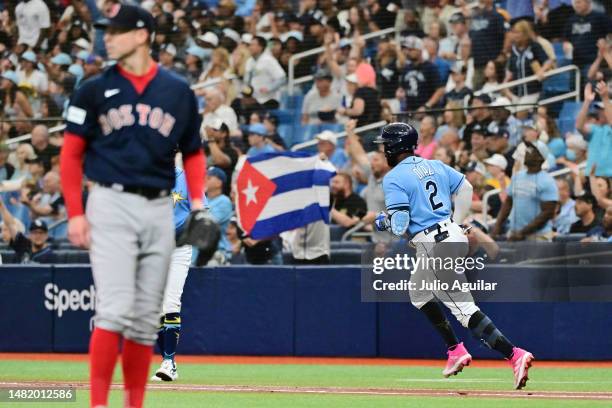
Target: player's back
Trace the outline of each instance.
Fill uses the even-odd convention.
[[[461,173],[437,160],[428,160],[414,156],[405,159],[392,169],[385,177],[383,181],[383,187],[385,194],[386,207],[390,210],[409,207],[410,219],[409,232],[413,235],[435,224],[451,217],[452,211],[452,196],[460,185],[464,177]]]

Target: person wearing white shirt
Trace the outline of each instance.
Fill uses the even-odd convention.
[[[245,84],[250,86],[253,90],[253,94],[256,100],[267,108],[274,109],[278,107],[280,98],[280,90],[286,81],[286,74],[277,60],[270,53],[265,51],[266,45],[266,41],[263,37],[257,36],[250,41],[249,48],[251,56],[246,62],[245,77]]]
[[[23,0],[15,7],[15,15],[19,33],[18,44],[26,44],[31,47],[36,48],[41,46],[48,36],[48,32],[51,25],[49,9],[43,0]]]
[[[224,104],[225,98],[222,92],[216,88],[211,88],[206,91],[205,95],[206,101],[206,105],[204,109],[202,125],[201,126],[201,134],[206,140],[206,127],[209,127],[219,119],[229,127],[230,136],[239,136],[240,132],[236,113],[232,108]]]

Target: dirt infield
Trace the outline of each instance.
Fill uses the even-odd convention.
[[[197,356],[181,355],[176,358],[182,364],[268,364],[323,365],[349,365],[396,366],[428,366],[437,367],[444,364],[445,360],[421,359],[360,358],[323,357],[287,357],[265,356]],[[89,357],[85,354],[45,353],[0,353],[0,361],[7,360],[52,361],[87,361]],[[537,361],[538,367],[559,368],[612,368],[612,361]],[[492,368],[507,367],[507,362],[500,360],[473,360],[474,367],[488,367]]]
[[[575,392],[553,391],[511,391],[467,390],[415,389],[348,388],[344,387],[303,387],[223,385],[204,385],[194,384],[160,383],[160,384],[147,384],[148,390],[165,391],[210,392],[229,393],[268,393],[291,394],[359,395],[378,396],[399,396],[414,397],[418,396],[435,397],[488,398],[504,398],[570,400],[587,400],[612,401],[612,393],[600,392]],[[0,388],[54,387],[70,387],[84,390],[89,389],[89,384],[81,382],[64,383],[50,382],[0,382]],[[113,384],[112,389],[123,389],[122,384]]]

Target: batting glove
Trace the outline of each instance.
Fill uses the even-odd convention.
[[[380,212],[377,216],[375,220],[375,226],[378,231],[388,231],[390,227],[389,218],[388,220],[387,216],[385,212]]]

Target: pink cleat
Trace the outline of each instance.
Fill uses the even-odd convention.
[[[464,367],[469,365],[472,359],[472,357],[461,342],[456,346],[454,350],[447,350],[448,358],[446,366],[443,371],[443,375],[447,378],[452,375],[457,375],[457,373],[461,372]]]
[[[532,362],[535,358],[531,353],[518,347],[514,347],[512,357],[508,360],[513,369],[515,381],[514,386],[518,390],[526,386],[528,378],[528,370],[531,366]]]

